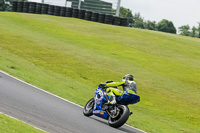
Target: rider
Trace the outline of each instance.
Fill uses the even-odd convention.
[[[119,96],[124,94],[124,92],[128,92],[130,93],[137,94],[137,90],[136,81],[135,83],[134,79],[133,75],[128,74],[124,76],[122,80],[118,82],[102,83],[98,86],[106,88],[107,93],[109,96],[109,103],[112,104],[116,104],[116,100],[115,96]],[[121,86],[123,87],[123,91],[120,90],[115,87],[119,87],[117,86]],[[114,88],[111,88],[112,87]]]

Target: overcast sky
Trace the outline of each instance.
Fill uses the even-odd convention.
[[[140,14],[145,20],[149,20],[158,22],[162,20],[162,19],[166,19],[172,21],[177,29],[178,31],[178,27],[185,25],[189,25],[192,29],[192,26],[196,26],[199,24],[196,22],[200,22],[200,0],[121,0],[121,6],[128,8],[131,10],[132,10],[133,15],[136,13],[140,13]],[[46,2],[53,2],[57,4],[64,5],[65,1],[66,0],[43,0]],[[106,1],[114,1],[115,4],[115,6],[118,0],[103,0]],[[41,0],[31,0],[29,1],[34,1],[41,2]]]

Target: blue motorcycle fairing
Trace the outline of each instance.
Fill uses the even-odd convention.
[[[108,119],[108,115],[109,116],[107,112],[103,110],[102,111],[102,106],[103,102],[107,102],[108,100],[107,101],[106,96],[108,96],[106,92],[101,88],[98,87],[98,89],[96,89],[95,94],[95,104],[93,110],[93,114],[97,116],[101,117],[105,119]],[[124,94],[116,98],[117,102],[117,103],[125,105],[132,104],[134,104],[140,101],[140,96],[138,96],[138,95],[127,92],[124,92]]]
[[[134,104],[140,101],[140,96],[137,95],[132,93],[126,92],[124,94],[120,96],[116,99],[118,103],[125,105],[132,104]]]
[[[102,118],[107,119],[108,119],[108,115],[106,111],[100,110],[96,110],[92,112],[94,113],[93,114]]]
[[[103,101],[107,101],[107,100],[104,95],[104,91],[100,88],[98,86],[98,89],[96,89],[95,94],[95,103],[93,111],[93,114],[97,116],[101,117],[105,119],[108,119],[108,115],[106,111],[103,111],[101,107],[102,107],[102,105]]]

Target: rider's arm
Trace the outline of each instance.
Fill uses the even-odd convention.
[[[125,83],[125,80],[122,80],[118,82],[114,82],[108,83],[107,82],[106,87],[116,87],[121,85]]]
[[[135,82],[133,82],[133,90],[137,95],[137,86]]]

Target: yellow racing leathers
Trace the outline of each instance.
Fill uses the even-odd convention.
[[[110,102],[115,102],[113,103],[117,102],[112,100],[116,99],[113,97],[118,96],[119,96],[123,94],[125,92],[134,93],[132,94],[137,94],[137,89],[136,82],[134,81],[126,80],[124,79],[118,82],[114,82],[108,83],[104,86],[109,88],[106,89],[108,95],[110,96],[108,97],[112,97],[110,100]],[[123,90],[123,91],[120,90],[115,87],[119,87],[117,86],[122,86]]]

